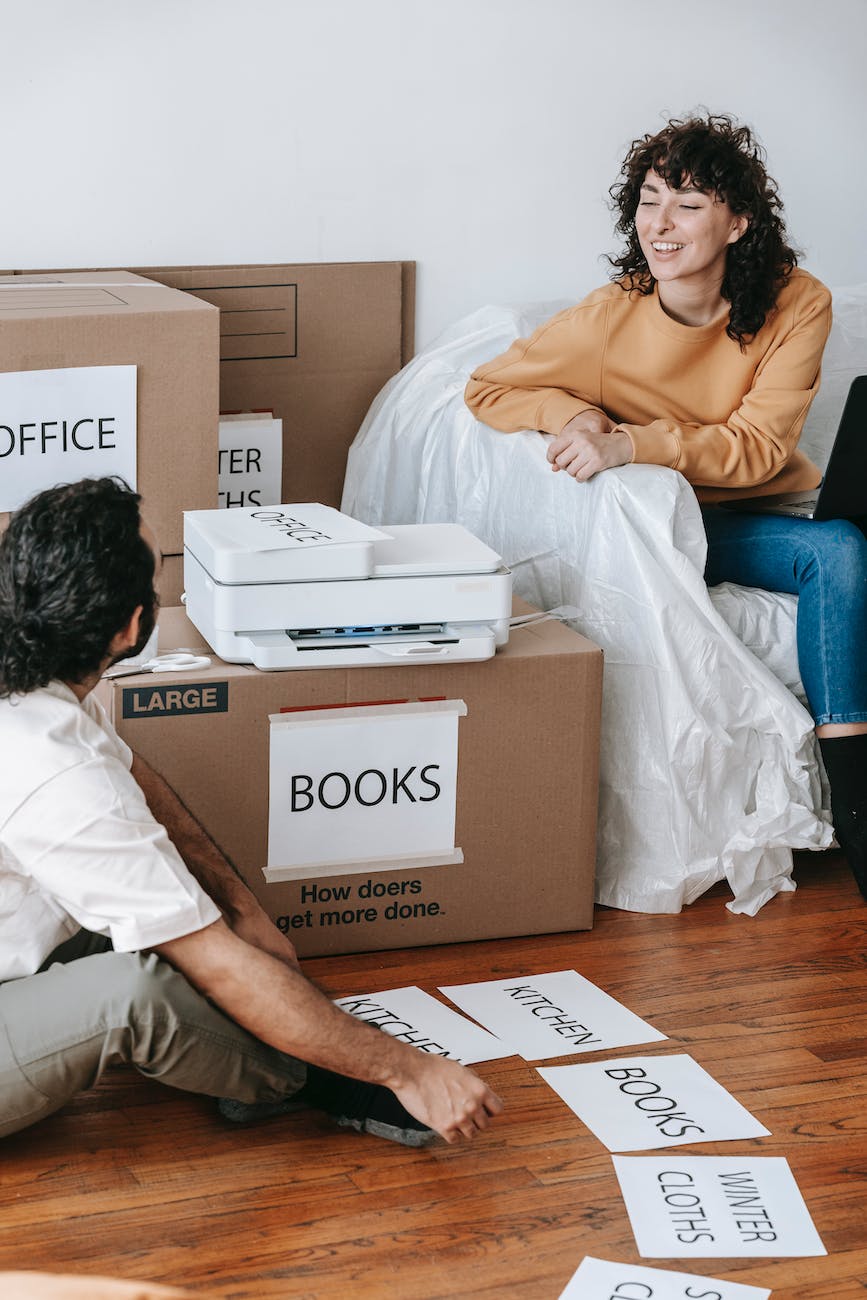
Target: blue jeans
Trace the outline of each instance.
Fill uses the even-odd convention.
[[[815,724],[867,722],[867,545],[861,521],[835,520],[820,522],[767,514],[759,515],[742,514],[708,506],[702,511],[709,545],[705,577],[708,586],[727,581],[750,587],[798,595],[797,640],[800,673]]]

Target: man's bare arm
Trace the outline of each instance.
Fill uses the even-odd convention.
[[[189,870],[220,909],[232,929],[249,943],[269,953],[279,960],[297,965],[297,956],[293,945],[276,927],[226,857],[164,779],[140,755],[134,755],[131,773],[143,792],[153,816],[165,829]]]
[[[424,1053],[343,1012],[297,970],[246,943],[219,920],[204,929],[156,947],[155,951],[182,972],[200,991],[257,1038],[294,1057],[344,1075],[389,1088],[417,1120],[440,1133],[449,1142],[476,1136],[502,1108],[502,1102],[475,1073],[453,1061]]]

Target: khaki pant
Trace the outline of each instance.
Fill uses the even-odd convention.
[[[277,1102],[291,1096],[305,1083],[306,1066],[256,1039],[227,1017],[157,955],[114,953],[107,939],[82,931],[55,950],[38,974],[0,984],[0,1137],[20,1130],[56,1111],[77,1093],[95,1086],[107,1064],[129,1062],[144,1075],[183,1090],[247,1102]]]

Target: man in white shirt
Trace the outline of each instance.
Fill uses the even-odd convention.
[[[99,479],[48,490],[17,511],[0,545],[0,1136],[16,1131],[57,1110],[78,1091],[94,1086],[107,1062],[122,1060],[172,1086],[219,1097],[223,1115],[244,1122],[304,1105],[324,1110],[342,1125],[412,1145],[423,1145],[439,1133],[449,1142],[475,1136],[503,1107],[497,1096],[471,1071],[447,1059],[426,1055],[339,1010],[301,974],[292,944],[278,931],[219,850],[160,777],[123,743],[90,693],[109,664],[141,650],[154,628],[156,544],[139,514],[139,497],[118,480]]]

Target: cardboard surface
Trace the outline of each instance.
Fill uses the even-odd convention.
[[[182,554],[164,556],[161,571],[155,585],[159,596],[161,608],[165,610],[180,605],[184,589],[184,558]]]
[[[592,925],[602,659],[599,648],[557,622],[546,622],[514,630],[507,646],[482,663],[268,673],[215,660],[208,669],[188,675],[130,677],[99,686],[100,695],[122,737],[162,774],[234,863],[272,918],[289,933],[301,955],[362,951],[588,928]],[[266,883],[270,715],[285,709],[434,697],[464,700],[468,712],[460,721],[455,842],[463,850],[463,863]],[[179,608],[161,614],[159,650],[201,646],[202,638]]]
[[[62,369],[73,367],[135,365],[137,373],[137,489],[144,498],[143,510],[166,554],[182,551],[182,510],[212,506],[217,488],[218,358],[218,312],[203,300],[127,272],[85,272],[0,276],[0,368],[5,372]],[[78,457],[69,478],[99,473],[98,465]]]
[[[282,501],[315,501],[339,507],[348,449],[375,395],[412,355],[414,306],[414,264],[408,262],[146,268],[139,273],[202,298],[220,308],[220,411],[269,410],[283,422]]]

